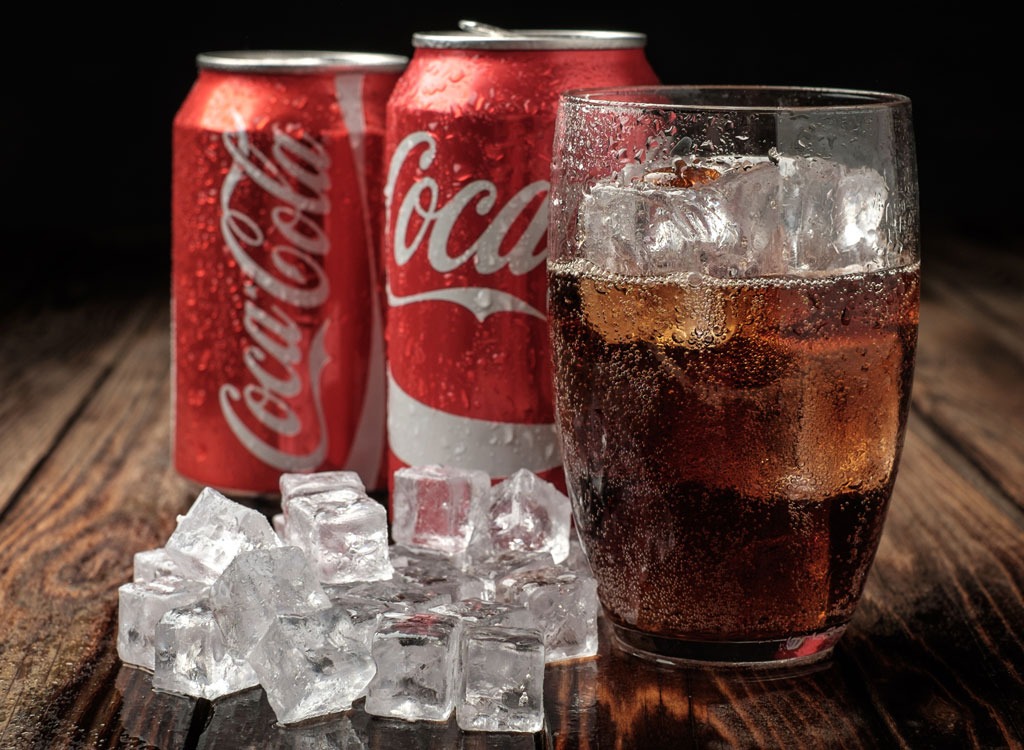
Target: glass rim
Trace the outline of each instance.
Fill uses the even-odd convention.
[[[560,103],[570,105],[630,109],[653,109],[692,112],[736,112],[763,113],[831,111],[852,112],[891,108],[910,105],[910,97],[900,93],[866,89],[785,85],[735,84],[651,84],[653,85],[608,86],[571,89],[560,93]],[[655,96],[669,97],[683,93],[707,95],[690,101],[657,100]],[[730,95],[762,95],[765,99],[749,103],[738,98],[733,100],[726,98]],[[794,101],[783,101],[787,95]]]

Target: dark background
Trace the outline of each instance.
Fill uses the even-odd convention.
[[[196,78],[195,54],[218,49],[304,48],[412,54],[411,36],[415,31],[455,29],[460,17],[512,28],[579,28],[642,31],[648,35],[647,56],[664,83],[792,84],[895,91],[910,96],[914,107],[926,262],[929,235],[951,231],[987,240],[1006,240],[1020,212],[1015,184],[1018,115],[1022,42],[1012,21],[992,7],[964,4],[947,11],[924,5],[914,14],[890,4],[869,5],[719,6],[611,4],[600,9],[568,10],[564,4],[538,2],[488,8],[466,2],[402,7],[381,1],[368,8],[352,1],[327,4],[288,3],[274,8],[236,3],[158,6],[126,15],[96,8],[51,12],[61,27],[43,42],[32,37],[33,19],[8,27],[7,38],[31,49],[8,55],[0,127],[4,173],[4,269],[0,276],[0,309],[11,303],[60,304],[126,284],[168,284],[170,245],[170,142],[172,118]]]

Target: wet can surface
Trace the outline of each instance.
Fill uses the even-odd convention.
[[[387,301],[388,421],[389,473],[409,465],[439,464],[486,470],[495,481],[525,467],[565,489],[555,425],[546,307],[547,203],[555,116],[559,92],[574,87],[645,84],[658,81],[645,55],[645,35],[631,32],[494,30],[486,27],[461,31],[414,34],[414,53],[387,105],[384,257]]]
[[[173,122],[172,217],[172,451],[175,470],[190,482],[244,495],[276,496],[280,473],[341,469],[357,470],[370,490],[386,486],[385,400],[382,275],[379,248],[382,213],[382,157],[386,101],[408,60],[403,56],[331,51],[225,51],[198,55],[198,76]]]

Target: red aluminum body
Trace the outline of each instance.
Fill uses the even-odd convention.
[[[408,59],[400,56],[331,52],[256,52],[211,53],[197,56],[199,76],[174,119],[172,187],[173,455],[175,470],[191,482],[239,494],[276,496],[280,473],[340,469],[358,470],[369,490],[386,487],[382,272],[378,251],[382,218],[382,156],[386,101]]]
[[[571,88],[658,83],[644,52],[644,34],[582,31],[512,31],[502,35],[444,32],[413,35],[414,53],[387,105],[384,257],[387,285],[388,432],[390,472],[407,465],[444,464],[487,471],[495,481],[526,467],[565,490],[555,430],[549,340],[546,317],[547,194],[558,93]]]

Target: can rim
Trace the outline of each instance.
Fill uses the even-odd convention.
[[[266,49],[262,50],[224,50],[199,53],[195,58],[199,69],[238,72],[277,73],[346,72],[368,71],[381,72],[402,72],[410,60],[407,56],[391,54],[326,50],[299,50]]]
[[[640,48],[646,46],[647,34],[640,32],[605,30],[556,29],[507,29],[498,34],[475,31],[432,31],[413,33],[412,46],[416,48],[451,49],[536,50],[568,50]]]

